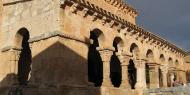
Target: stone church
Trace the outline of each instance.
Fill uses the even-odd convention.
[[[132,7],[121,0],[1,0],[0,3],[0,81],[0,95],[143,95],[144,91],[150,89],[175,87],[175,84],[179,84],[184,85],[190,82],[190,58],[189,53],[164,39],[144,29],[136,23],[136,17],[138,16],[138,12]]]

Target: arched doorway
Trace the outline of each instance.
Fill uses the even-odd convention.
[[[169,71],[167,74],[167,83],[168,87],[172,87],[171,79],[171,75]]]
[[[148,49],[146,53],[147,62],[145,66],[146,72],[145,71],[146,75],[145,73],[146,77],[146,82],[147,88],[150,88],[151,86],[151,84],[153,80],[151,78],[152,74],[150,70],[150,66],[151,64],[154,60],[154,56],[152,50]]]
[[[163,75],[160,68],[158,69],[159,77],[159,87],[163,87]]]
[[[163,79],[163,75],[161,71],[161,68],[159,68],[159,86],[162,87],[164,86]],[[165,66],[165,58],[163,54],[161,54],[159,60],[160,60],[160,64],[163,66]]]
[[[187,83],[190,83],[190,73],[189,69],[186,73],[186,77]]]
[[[90,34],[90,40],[93,42],[89,45],[88,58],[88,78],[89,82],[95,83],[93,84],[95,85],[93,86],[98,87],[102,85],[103,77],[103,65],[101,57],[98,51],[97,52],[97,47],[99,47],[99,43],[101,42],[98,42],[102,40],[101,37],[103,35],[101,30],[97,29],[95,29],[91,31]]]
[[[174,80],[174,75],[172,70],[173,70],[172,66],[173,68],[173,59],[170,57],[169,56],[168,63],[170,70],[168,74],[168,86],[171,87],[173,86]]]
[[[175,67],[178,67],[179,65],[179,61],[177,59],[175,62]]]
[[[168,60],[169,67],[171,67],[175,64],[173,64],[173,59],[170,57]]]
[[[115,48],[115,52],[114,50],[112,57],[111,55],[110,69],[111,73],[110,71],[111,75],[110,73],[112,83],[114,86],[115,87],[119,87],[121,83],[121,76],[122,78],[121,71],[121,65],[120,61],[117,56],[116,53],[118,53],[119,49],[118,51],[119,47],[121,48],[123,45],[122,39],[120,37],[116,37],[113,42],[113,47]]]
[[[135,85],[137,81],[136,78],[136,74],[137,76],[135,65],[133,61],[134,60],[130,60],[129,62],[128,69],[128,73],[129,83],[131,87],[131,89],[135,89]]]
[[[134,61],[136,59],[138,58],[139,54],[139,50],[138,46],[134,43],[132,43],[130,47],[130,51],[132,54],[134,60],[130,59],[132,60],[129,61],[128,69],[128,73],[129,83],[131,87],[131,89],[135,89],[135,87],[137,80],[137,69],[136,69]]]
[[[150,69],[148,64],[146,63],[145,67],[146,71],[145,74],[146,72],[145,76],[146,74],[146,82],[147,88],[150,88]]]
[[[181,83],[179,84],[183,84],[183,82],[180,72],[181,71],[177,69],[179,66],[179,61],[177,60],[175,60],[174,66],[176,69],[175,74],[176,72],[176,82]]]
[[[163,54],[161,54],[159,59],[160,59],[161,64],[165,64],[165,58]]]
[[[19,30],[16,35],[16,45],[22,48],[20,55],[20,57],[18,63],[18,81],[20,85],[27,85],[28,80],[30,71],[31,71],[31,63],[32,59],[31,52],[28,40],[29,40],[30,34],[29,36],[29,31],[25,28],[23,28]]]

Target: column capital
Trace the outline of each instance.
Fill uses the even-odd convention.
[[[128,65],[129,63],[129,61],[132,57],[130,55],[122,53],[116,53],[116,55],[120,61],[121,63],[121,65]]]
[[[150,62],[152,63],[148,62],[147,63],[150,67],[154,67],[159,66],[159,64],[155,62]]]
[[[171,72],[171,73],[176,71],[176,68],[174,67],[168,67],[168,71]]]
[[[166,66],[160,66],[161,72],[163,73],[167,73],[168,71],[168,67]]]
[[[99,52],[103,62],[107,62],[111,60],[110,59],[113,54],[113,50],[108,48],[100,48],[98,47],[97,49]]]
[[[157,69],[158,71],[159,65],[158,63],[147,63],[147,64],[149,67],[150,72],[153,72],[157,71],[158,73]]]
[[[110,74],[110,61],[111,57],[113,54],[113,50],[109,48],[102,48],[98,47],[97,49],[99,52],[102,59],[103,65],[103,79],[102,86],[109,87],[113,86],[111,85]]]
[[[138,60],[134,60],[135,66],[135,67],[140,68],[144,68],[145,66],[146,61],[141,59],[136,59]]]
[[[135,66],[137,69],[137,82],[135,86],[135,88],[139,89],[143,89],[146,88],[146,84],[145,71],[145,62],[147,61],[140,59],[136,59],[138,60],[134,60]]]
[[[96,47],[96,50],[99,51],[115,51],[115,48],[113,47],[105,46],[107,47],[101,46],[100,47]]]

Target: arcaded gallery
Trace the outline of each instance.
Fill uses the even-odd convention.
[[[0,0],[0,47],[0,95],[187,95],[188,91],[182,92],[173,89],[190,88],[188,84],[190,81],[190,53],[162,38],[143,28],[136,23],[136,17],[139,16],[137,10],[127,3],[121,0]]]

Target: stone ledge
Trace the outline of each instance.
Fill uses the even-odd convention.
[[[53,31],[55,32],[47,32],[43,34],[42,34],[39,36],[34,37],[30,39],[29,38],[29,43],[39,42],[37,41],[39,41],[48,39],[54,37],[58,36],[61,37],[77,41],[88,45],[90,44],[90,40],[89,39],[85,39],[70,35],[62,33],[63,32],[57,31]],[[15,50],[20,51],[23,49],[15,46],[6,46],[7,47],[3,47],[1,50],[1,52],[5,52],[11,50]]]
[[[3,6],[13,5],[18,3],[22,3],[32,1],[34,0],[14,0],[16,1],[9,2],[5,2],[4,1]],[[10,0],[10,1],[11,1],[12,0]]]
[[[32,43],[47,39],[58,36],[61,37],[62,37],[73,40],[83,43],[88,44],[90,44],[90,40],[89,39],[85,39],[70,35],[63,33],[59,31],[56,31],[52,32],[47,32],[39,36],[34,37],[30,39],[29,38],[29,43]]]
[[[15,46],[5,46],[7,47],[3,47],[1,50],[1,52],[5,52],[10,50],[14,50],[21,51],[22,49],[23,48],[19,48]]]

